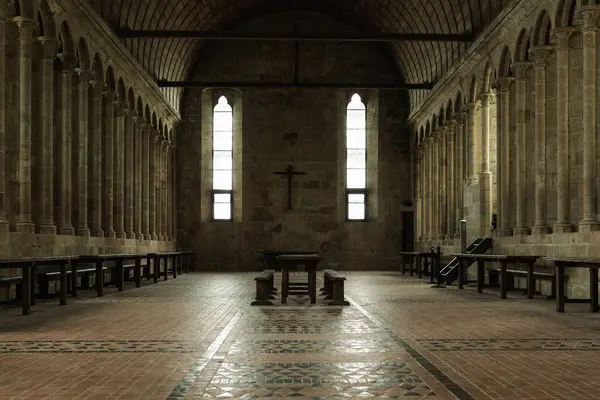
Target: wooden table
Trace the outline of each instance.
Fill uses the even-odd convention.
[[[145,254],[102,254],[98,255],[81,255],[77,261],[82,262],[95,263],[96,269],[96,289],[98,298],[103,296],[104,280],[104,270],[103,266],[104,262],[115,262],[116,276],[116,285],[119,292],[123,291],[124,286],[123,267],[124,261],[128,259],[135,259],[134,277],[137,288],[141,286],[141,259],[148,256]],[[77,295],[76,290],[77,268],[76,263],[72,263],[72,296],[75,297]]]
[[[503,300],[507,298],[507,286],[508,281],[507,270],[507,264],[512,263],[516,263],[527,264],[527,290],[528,298],[532,299],[535,291],[533,274],[534,272],[534,266],[536,262],[542,256],[518,255],[504,255],[482,254],[456,253],[450,255],[459,259],[458,280],[458,285],[459,289],[463,289],[463,285],[464,267],[465,261],[469,259],[477,262],[477,292],[482,294],[485,280],[485,262],[496,262],[500,264],[500,296]]]
[[[565,296],[565,268],[589,268],[590,299],[590,312],[599,312],[598,295],[598,269],[600,266],[600,259],[580,258],[574,257],[576,258],[549,258],[548,260],[554,263],[556,271],[556,312],[564,312]]]
[[[421,278],[424,267],[426,267],[429,258],[431,258],[431,252],[400,252],[398,253],[402,258],[402,266],[401,271],[404,276],[406,269],[406,264],[410,265],[409,266],[409,272],[410,276],[413,276],[413,271],[416,270],[418,277]],[[433,282],[433,263],[431,259],[430,263],[430,267],[428,269],[428,274]]]
[[[282,284],[281,303],[284,304],[286,303],[289,291],[289,274],[290,270],[303,266],[308,274],[308,291],[312,305],[316,303],[316,268],[321,258],[318,254],[286,254],[277,256],[277,260],[281,266],[282,274]]]
[[[319,253],[315,251],[304,251],[282,250],[265,250],[261,252],[263,256],[268,269],[272,269],[279,270],[279,264],[278,257],[284,255],[316,255]]]

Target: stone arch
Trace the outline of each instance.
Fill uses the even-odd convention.
[[[127,93],[124,81],[122,77],[118,80],[117,92],[119,103],[126,103],[127,99]]]
[[[91,65],[90,54],[89,49],[87,43],[84,38],[80,38],[78,42],[77,51],[78,60],[79,64],[79,68],[85,71],[91,71]]]
[[[424,139],[425,131],[423,126],[421,126],[419,131],[418,142],[421,143]]]
[[[103,82],[105,74],[104,75],[104,70],[102,61],[98,53],[97,52],[94,56],[92,63],[91,69],[92,75],[94,80],[98,82]]]
[[[524,29],[522,29],[517,37],[517,40],[515,44],[514,57],[514,62],[524,62],[529,60],[530,39],[528,32]]]
[[[63,21],[61,24],[59,35],[60,48],[59,53],[67,54],[71,55],[75,55],[75,43],[69,26],[67,21]]]
[[[162,117],[159,117],[158,124],[158,128],[160,136],[164,138],[164,128]]]
[[[512,72],[511,67],[512,63],[512,59],[509,47],[505,46],[502,52],[498,69],[498,77],[505,77],[512,76]]]
[[[106,86],[109,91],[113,91],[116,90],[116,82],[114,72],[112,66],[109,66],[106,71],[106,76],[105,80]]]
[[[156,112],[154,111],[152,114],[151,122],[153,127],[156,129],[158,129],[158,124]]]
[[[446,119],[448,120],[452,120],[454,117],[454,109],[452,101],[452,99],[448,99],[447,105],[446,108]]]
[[[560,27],[565,27],[574,25],[575,12],[577,7],[577,0],[560,0],[557,7],[555,21],[555,26]]]
[[[127,97],[128,107],[130,110],[130,112],[135,112],[136,108],[136,100],[135,93],[133,87],[130,87],[127,92]]]
[[[136,109],[137,115],[141,118],[145,117],[144,116],[144,108],[143,101],[141,97],[142,96],[138,96],[136,104]]]
[[[442,126],[444,124],[445,120],[444,106],[440,106],[440,108],[438,116],[438,127]]]
[[[36,18],[38,10],[38,1],[30,0],[13,0],[14,10],[14,16],[19,17],[34,19]]]
[[[50,8],[48,3],[46,0],[42,0],[39,7],[38,14],[38,20],[40,32],[41,36],[56,38],[57,36],[56,22],[54,16],[54,14]]]
[[[549,13],[545,10],[543,10],[538,17],[533,31],[533,42],[535,46],[549,45],[551,40],[551,36],[552,22]]]
[[[463,104],[463,96],[461,91],[459,90],[456,95],[456,97],[454,103],[455,109],[455,113],[461,112],[462,110]]]
[[[491,64],[488,60],[485,65],[483,72],[482,79],[481,92],[484,93],[491,91],[494,77],[494,72]]]
[[[428,119],[426,123],[425,133],[425,137],[429,137],[431,133],[431,127],[430,122]]]
[[[471,83],[469,89],[469,101],[471,102],[475,102],[477,98],[478,94],[478,83],[476,78],[474,74],[471,79]]]
[[[144,110],[144,117],[147,123],[152,123],[152,117],[149,105],[147,104],[146,103]]]
[[[431,129],[432,129],[431,133],[435,132],[437,130],[438,126],[438,119],[436,115],[437,114],[433,114],[432,118]]]

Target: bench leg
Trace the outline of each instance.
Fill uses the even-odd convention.
[[[506,299],[507,297],[507,289],[508,281],[507,268],[507,264],[506,260],[501,260],[500,262],[501,266],[500,277],[500,285],[501,283],[500,291],[500,295],[502,299]]]
[[[344,280],[339,280],[334,282],[333,283],[333,292],[332,296],[333,300],[327,304],[333,306],[346,306],[350,305],[348,301],[345,301],[344,296]]]
[[[136,258],[135,262],[134,273],[135,286],[139,288],[141,285],[141,260],[140,258]]]
[[[104,278],[104,276],[103,263],[100,261],[96,263],[96,288],[98,298],[103,296]]]
[[[402,259],[401,272],[403,276],[405,274],[406,262],[406,258],[403,254],[402,257]]]
[[[590,312],[594,313],[599,311],[598,298],[599,293],[598,290],[598,268],[590,268],[590,301],[591,299],[590,308]]]
[[[71,293],[72,297],[77,297],[77,263],[78,262],[74,261],[70,263],[71,277]],[[83,286],[83,280],[84,278],[82,276],[82,288]]]
[[[23,277],[22,300],[22,315],[29,315],[31,312],[31,305],[32,293],[31,289],[32,273],[32,268],[28,267],[25,267],[22,269],[23,273]]]
[[[270,300],[272,297],[269,288],[269,280],[256,280],[256,289],[257,293],[255,301],[250,304],[254,306],[257,305],[273,305]]]
[[[559,267],[555,267],[556,271],[555,276],[556,274],[556,311],[560,313],[564,312],[564,294],[565,296],[564,289],[564,280],[565,276],[564,272],[564,268]]]
[[[153,265],[154,271],[153,269],[154,274],[153,275],[154,283],[158,283],[158,279],[160,271],[160,259],[157,255],[153,260]]]
[[[464,288],[464,284],[463,279],[464,273],[465,261],[464,260],[459,258],[458,271],[458,289],[462,289]]]
[[[67,275],[66,271],[67,267],[64,263],[60,265],[60,305],[66,305],[67,303]]]
[[[485,265],[484,261],[478,260],[477,263],[477,290],[478,294],[483,292],[484,284],[484,269]]]
[[[534,297],[535,287],[534,270],[533,272],[534,266],[535,265],[531,263],[527,265],[527,295],[528,299],[533,299]]]

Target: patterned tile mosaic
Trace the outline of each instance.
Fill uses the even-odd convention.
[[[50,352],[73,353],[106,352],[165,352],[188,353],[199,351],[205,347],[200,343],[176,341],[134,341],[130,340],[122,341],[114,341],[109,340],[105,341],[26,341],[0,342],[0,353],[27,353]]]
[[[338,340],[283,340],[260,340],[236,342],[232,347],[229,353],[230,356],[251,355],[262,353],[272,354],[276,353],[281,354],[294,353],[292,354],[305,353],[330,353],[341,354],[382,353],[388,352],[392,350],[387,341],[379,339],[360,339]]]
[[[445,339],[443,340],[416,340],[419,344],[429,351],[472,351],[476,350],[483,351],[530,350],[544,350],[548,351],[555,350],[566,350],[591,351],[600,350],[600,339],[596,340],[582,339],[583,340],[571,339],[562,340],[558,339],[489,339],[485,340],[473,339],[461,340]]]

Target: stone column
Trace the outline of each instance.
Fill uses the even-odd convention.
[[[39,233],[44,234],[56,234],[56,227],[54,223],[54,111],[54,62],[58,46],[58,42],[53,38],[45,37],[41,37],[37,39],[41,47],[41,52],[42,58],[40,67],[41,81],[41,102],[40,119],[41,119],[39,136],[40,140],[39,148],[41,171],[41,176],[39,181],[41,185],[39,192],[42,197],[40,202],[41,206],[39,217]]]
[[[482,129],[481,130],[481,169],[479,173],[480,209],[480,233],[484,238],[489,234],[491,227],[492,206],[491,199],[491,182],[492,178],[489,166],[489,143],[490,121],[490,104],[493,95],[490,93],[480,93],[482,107],[481,112]]]
[[[416,218],[417,222],[416,226],[417,228],[417,240],[420,241],[423,234],[422,227],[422,204],[423,200],[421,192],[422,187],[421,182],[422,177],[423,177],[421,169],[422,151],[422,147],[420,142],[418,142],[414,149],[415,153],[415,172],[416,170],[415,179],[415,193],[417,208]]]
[[[440,157],[441,135],[439,128],[434,134],[433,151],[432,155],[433,175],[432,195],[433,205],[432,216],[433,214],[433,230],[432,234],[434,240],[440,239],[439,238],[441,230],[440,219],[440,208],[441,204],[440,197]]]
[[[176,153],[176,143],[175,140],[172,144],[171,158],[171,162],[172,174],[171,172],[172,186],[171,184],[172,192],[171,196],[172,198],[172,222],[171,226],[172,234],[171,236],[173,241],[177,241],[177,189],[177,168],[176,160],[177,162]]]
[[[113,177],[114,171],[114,120],[115,108],[117,97],[116,92],[108,91],[104,93],[105,100],[104,103],[104,141],[103,146],[104,150],[102,159],[104,184],[103,185],[103,213],[104,219],[103,228],[105,237],[112,238],[116,238],[116,233],[114,229],[114,214],[113,210],[114,204],[113,198],[114,190],[114,181]]]
[[[13,19],[18,28],[19,34],[19,105],[18,110],[19,130],[14,163],[16,167],[14,173],[15,190],[12,195],[18,196],[18,200],[14,202],[15,230],[24,233],[34,233],[35,227],[32,221],[31,198],[31,131],[32,109],[32,55],[33,39],[32,35],[36,22],[29,18],[17,17]]]
[[[62,63],[59,77],[60,97],[60,109],[58,113],[59,123],[57,123],[56,142],[56,156],[55,160],[56,176],[58,176],[56,205],[57,215],[58,234],[63,235],[75,235],[75,230],[72,223],[72,162],[73,116],[72,109],[73,103],[72,99],[73,93],[73,75],[77,60],[74,55],[66,54],[59,55]]]
[[[151,239],[156,240],[158,239],[157,230],[157,165],[157,148],[159,141],[158,131],[154,128],[152,128],[152,133],[150,139],[149,166],[149,215],[150,225],[149,223]]]
[[[134,209],[133,213],[134,217],[134,224],[135,238],[139,240],[144,239],[142,223],[143,219],[142,210],[142,206],[144,194],[142,187],[143,165],[143,159],[142,155],[143,147],[143,116],[136,115],[134,121],[134,167],[134,186],[133,190],[134,200],[133,199]]]
[[[535,153],[535,223],[531,233],[538,235],[550,233],[547,223],[546,210],[546,105],[546,60],[552,50],[551,46],[539,46],[530,50],[530,56],[534,60],[535,82],[535,143],[536,141]]]
[[[456,200],[457,196],[456,191],[456,161],[455,163],[456,155],[456,120],[448,121],[446,133],[447,139],[447,210],[447,232],[446,239],[453,240],[456,232]]]
[[[9,223],[6,214],[6,188],[5,163],[6,141],[6,113],[5,109],[6,105],[6,87],[5,83],[6,77],[6,53],[5,49],[6,35],[6,22],[5,5],[0,5],[0,84],[0,111],[0,231],[9,231]]]
[[[171,241],[172,239],[172,211],[171,213],[172,205],[172,189],[171,168],[171,164],[172,144],[169,142],[167,145],[167,150],[165,156],[165,181],[166,185],[165,195],[167,207],[165,207],[166,217],[166,240]]]
[[[155,210],[156,228],[156,232],[157,240],[161,241],[163,240],[162,229],[162,160],[162,137],[158,131],[157,133],[157,140],[155,150],[155,196]]]
[[[126,238],[131,239],[135,239],[136,236],[134,230],[134,172],[139,169],[136,165],[134,170],[134,163],[136,156],[136,142],[134,138],[136,130],[134,124],[135,109],[131,108],[125,116],[124,147],[122,152],[124,159],[124,176],[125,204],[124,208],[125,216],[125,230]]]
[[[161,169],[161,228],[162,240],[168,240],[167,227],[167,211],[168,207],[167,196],[167,164],[166,160],[169,145],[167,140],[163,138],[161,146],[162,151],[160,155]]]
[[[423,180],[424,184],[423,192],[424,198],[424,236],[426,241],[430,239],[431,235],[431,196],[432,174],[431,164],[432,142],[431,136],[429,136],[424,138],[423,148],[424,166],[423,164],[424,178]]]
[[[479,117],[479,113],[481,109],[481,101],[475,101],[466,105],[467,113],[466,119],[467,129],[467,137],[469,138],[468,149],[468,184],[471,185],[479,181],[477,162],[477,152],[480,147],[480,136],[477,131],[477,120]]]
[[[448,174],[447,139],[448,130],[446,126],[441,126],[439,129],[439,161],[438,159],[439,171],[438,175],[439,177],[439,197],[438,220],[439,230],[438,234],[439,239],[444,240],[448,232],[447,226],[448,210],[448,197],[447,188],[448,190],[447,182]]]
[[[597,54],[596,50],[597,42],[597,23],[600,13],[598,6],[582,6],[580,12],[583,22],[582,30],[583,34],[583,120],[583,217],[578,229],[582,232],[597,231],[600,227],[600,223],[597,218],[596,195],[596,143],[597,81]]]
[[[499,139],[497,143],[498,152],[497,163],[497,204],[499,220],[498,228],[496,232],[498,236],[512,236],[512,228],[510,225],[511,216],[510,197],[511,190],[510,189],[510,86],[514,79],[510,77],[503,77],[496,80],[496,84],[498,96],[498,113],[498,127]]]
[[[466,116],[464,112],[456,113],[457,122],[456,131],[456,150],[455,154],[456,168],[455,178],[456,206],[456,213],[454,222],[455,232],[454,238],[456,239],[460,238],[459,221],[463,219],[464,191],[463,185],[465,172],[463,167],[464,163],[465,128]]]
[[[569,164],[569,154],[570,140],[568,118],[569,120],[569,39],[576,29],[573,27],[566,27],[555,29],[553,36],[557,53],[557,90],[556,94],[557,104],[557,220],[553,228],[554,233],[568,233],[573,231],[569,216],[570,212]]]
[[[103,229],[102,220],[102,156],[102,92],[104,88],[104,83],[100,81],[90,81],[91,100],[90,105],[91,109],[90,116],[90,145],[88,151],[90,174],[89,190],[90,194],[90,218],[89,223],[90,231],[90,235],[94,237],[103,237],[104,233]]]
[[[75,217],[75,222],[76,234],[80,236],[90,236],[90,231],[88,224],[88,159],[89,151],[88,147],[89,115],[89,109],[88,104],[89,98],[88,94],[90,77],[90,71],[78,70],[79,77],[77,89],[77,112],[78,116],[77,121],[77,132],[75,132],[76,169],[75,189],[73,198],[76,209],[74,213]]]
[[[124,221],[125,213],[124,204],[124,175],[125,131],[125,117],[128,112],[126,103],[120,102],[116,105],[114,141],[114,226],[117,239],[126,237]]]
[[[516,146],[517,150],[516,155],[516,226],[513,231],[513,235],[517,236],[528,235],[529,229],[526,225],[527,198],[526,163],[527,152],[526,137],[526,125],[527,103],[526,99],[527,89],[527,70],[533,65],[529,62],[519,62],[512,65],[513,72],[515,79],[516,103]]]
[[[150,197],[151,199],[150,180],[151,175],[150,172],[151,146],[151,125],[145,121],[142,125],[142,192],[142,232],[145,240],[152,240],[150,225]]]

